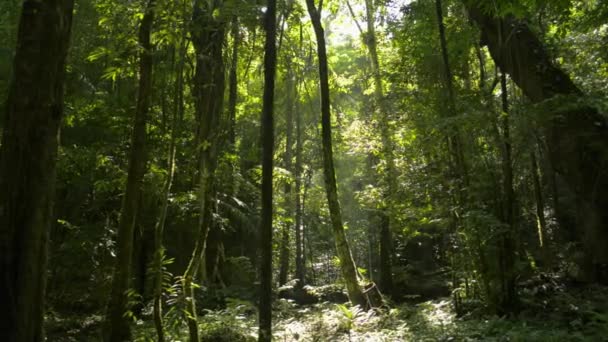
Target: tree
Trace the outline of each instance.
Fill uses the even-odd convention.
[[[274,88],[277,59],[276,46],[276,0],[268,0],[265,16],[265,27],[266,35],[264,53],[264,83],[263,106],[261,118],[262,160],[262,189],[261,206],[260,239],[259,248],[261,257],[260,266],[260,292],[259,315],[259,342],[270,342],[272,338],[272,254],[273,189],[273,160],[274,138],[274,122],[273,118],[274,104]]]
[[[295,186],[294,190],[295,194],[295,242],[296,246],[295,267],[295,271],[296,277],[301,285],[306,284],[306,276],[305,259],[303,245],[304,241],[303,236],[303,207],[302,184],[302,172],[303,128],[302,115],[299,104],[299,100],[296,95],[294,112],[296,116],[296,143],[294,176],[295,180]],[[296,94],[297,96],[297,86],[298,82],[296,82]]]
[[[586,255],[584,267],[587,279],[605,281],[599,269],[608,263],[608,251],[605,247],[608,242],[608,213],[605,209],[608,205],[608,179],[604,165],[608,162],[608,125],[604,117],[583,100],[583,93],[565,72],[555,66],[547,53],[544,45],[526,23],[508,15],[503,17],[490,13],[477,5],[467,2],[467,8],[471,17],[480,28],[483,42],[487,46],[494,60],[501,70],[510,75],[513,80],[533,103],[539,103],[561,97],[571,99],[575,106],[562,106],[547,119],[541,120],[551,163],[556,172],[560,174],[576,198],[577,218],[581,233]]]
[[[503,209],[502,218],[507,227],[504,230],[499,236],[498,257],[500,276],[500,288],[498,298],[494,299],[499,313],[511,313],[517,309],[518,301],[516,287],[516,275],[515,265],[516,261],[515,224],[515,193],[513,187],[512,145],[510,131],[510,118],[509,101],[506,74],[500,73],[502,111],[501,116],[502,135],[503,144],[501,154],[502,159],[503,191]]]
[[[0,279],[0,300],[4,307],[0,316],[0,339],[4,341],[44,341],[43,322],[47,259],[47,245],[53,213],[58,136],[63,114],[63,109],[65,69],[72,23],[73,0],[58,0],[40,1],[28,0],[23,2],[17,40],[17,48],[14,60],[14,77],[9,89],[0,156]]]
[[[131,280],[131,269],[133,250],[133,239],[142,188],[142,184],[146,168],[147,159],[146,146],[147,136],[146,127],[152,91],[153,47],[151,40],[151,36],[154,19],[156,0],[149,0],[139,28],[139,41],[141,48],[139,59],[139,82],[137,102],[134,118],[126,188],[123,196],[117,239],[117,254],[112,283],[112,290],[107,313],[104,335],[104,339],[108,341],[122,341],[131,339],[130,322],[125,316],[128,310],[128,292]]]
[[[335,171],[333,163],[332,135],[331,130],[331,114],[328,70],[327,55],[324,32],[321,22],[321,13],[322,9],[321,4],[317,10],[314,0],[306,0],[307,7],[313,26],[317,42],[317,49],[319,68],[319,78],[321,93],[321,119],[322,131],[323,165],[326,191],[337,254],[340,261],[340,267],[342,272],[342,276],[345,281],[350,301],[353,305],[368,306],[366,299],[358,282],[358,274],[344,230],[341,211],[338,197]]]
[[[386,101],[384,97],[383,80],[381,72],[380,60],[378,54],[378,46],[375,24],[375,15],[376,11],[372,0],[365,0],[366,13],[367,31],[365,38],[365,45],[367,46],[371,61],[372,71],[374,82],[375,107],[379,113],[380,120],[380,131],[382,142],[382,152],[386,161],[386,170],[383,178],[386,188],[384,196],[384,212],[381,217],[380,240],[380,284],[383,291],[390,294],[393,290],[392,263],[392,240],[391,225],[394,224],[394,208],[393,203],[396,190],[396,177],[394,159],[394,146],[392,138],[392,131],[390,127],[390,119],[389,112]]]
[[[381,210],[377,213],[370,214],[370,221],[377,221],[380,226],[379,253],[380,288],[386,293],[391,294],[393,289],[392,264],[392,235],[391,226],[394,222],[394,213],[393,198],[396,191],[396,178],[394,156],[394,146],[388,105],[384,95],[384,86],[378,50],[378,39],[375,26],[376,17],[376,10],[372,1],[365,0],[365,17],[367,32],[364,32],[356,17],[354,10],[347,0],[348,9],[360,33],[369,55],[373,84],[374,99],[372,112],[373,116],[369,118],[372,123],[376,116],[380,129],[382,158],[386,163],[384,172],[378,172],[375,178],[376,186],[385,185],[380,206]],[[368,156],[368,163],[372,169],[379,170],[380,159],[371,152]],[[370,259],[370,267],[373,271],[373,263]],[[370,255],[374,253],[370,245]]]
[[[192,85],[197,125],[195,136],[195,147],[198,159],[198,185],[199,215],[195,247],[182,279],[183,293],[187,303],[186,309],[189,332],[191,341],[199,341],[199,336],[194,291],[192,283],[200,267],[203,271],[206,266],[202,261],[205,255],[207,244],[207,239],[212,222],[214,203],[215,172],[217,165],[217,159],[220,152],[219,141],[221,123],[220,118],[223,108],[223,102],[225,83],[225,71],[223,57],[223,45],[225,38],[225,19],[222,13],[222,2],[210,4],[205,1],[198,0],[193,3],[193,22],[191,35],[196,54],[196,67]],[[204,273],[198,276],[206,281]]]
[[[157,342],[165,342],[165,335],[163,322],[162,298],[164,274],[165,249],[163,245],[163,236],[166,223],[170,195],[173,184],[176,168],[177,140],[184,112],[183,93],[184,84],[183,73],[186,55],[187,42],[185,38],[180,42],[179,53],[179,58],[176,73],[177,73],[175,82],[173,95],[175,100],[173,110],[171,125],[170,141],[167,153],[167,168],[168,172],[163,186],[160,210],[154,232],[154,273],[153,313],[155,326],[157,333]]]
[[[294,83],[293,66],[289,55],[286,62],[287,72],[285,76],[286,88],[285,114],[286,124],[286,143],[284,157],[284,166],[286,171],[292,173],[292,163],[293,128],[294,94]],[[287,224],[282,228],[280,259],[279,285],[284,285],[287,281],[289,266],[289,254],[290,241],[289,237],[292,226],[293,210],[293,196],[291,184],[288,180],[285,185],[284,190],[286,214],[286,218]]]

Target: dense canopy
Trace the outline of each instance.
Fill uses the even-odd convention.
[[[0,2],[0,304],[0,341],[318,341],[603,340],[608,332],[608,2],[600,0],[263,0],[5,0]]]

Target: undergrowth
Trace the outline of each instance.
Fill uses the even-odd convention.
[[[409,303],[394,305],[389,309],[365,311],[355,307],[327,302],[311,305],[300,306],[289,300],[279,299],[275,301],[273,309],[273,341],[347,342],[361,341],[605,341],[608,334],[608,287],[595,287],[572,289],[568,291],[557,289],[551,292],[534,291],[522,293],[522,305],[525,309],[513,317],[501,317],[484,314],[484,310],[473,310],[468,314],[457,316],[449,299],[438,299],[415,304]],[[250,301],[227,298],[225,310],[207,310],[199,318],[202,341],[230,342],[235,341],[255,341],[257,337],[257,316],[255,305]],[[47,317],[49,341],[97,341],[94,326],[100,327],[101,316],[65,318],[54,314]],[[134,327],[136,341],[154,341],[156,336],[152,322],[148,320],[137,320]],[[187,341],[187,330],[185,324],[178,324],[168,331],[168,341]]]

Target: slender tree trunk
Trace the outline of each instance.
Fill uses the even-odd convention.
[[[14,63],[13,79],[9,90],[0,155],[0,300],[3,308],[0,312],[0,340],[25,342],[44,341],[43,325],[48,235],[51,227],[55,185],[56,161],[60,125],[63,115],[63,99],[66,58],[68,50],[72,19],[73,0],[57,0],[39,1],[25,0],[23,4],[17,39],[18,43]]]
[[[195,74],[193,78],[193,94],[195,105],[195,114],[198,122],[197,133],[197,154],[199,159],[198,174],[199,219],[197,237],[191,258],[182,278],[183,293],[186,300],[186,310],[190,341],[195,342],[199,341],[195,296],[192,283],[199,269],[206,266],[202,261],[206,253],[207,239],[212,222],[215,179],[214,175],[217,163],[220,121],[223,106],[225,75],[223,60],[224,29],[225,23],[217,20],[213,16],[214,8],[209,8],[208,3],[202,0],[196,0],[193,4],[193,25],[191,35],[197,58]]]
[[[530,152],[531,164],[531,169],[533,181],[536,206],[536,214],[538,222],[538,230],[539,246],[541,250],[541,259],[544,267],[546,267],[550,260],[549,260],[546,230],[546,220],[544,214],[544,201],[539,173],[539,169],[535,151],[534,150]]]
[[[302,120],[302,114],[300,111],[299,102],[297,94],[297,85],[296,88],[295,112],[296,118],[296,145],[295,176],[295,232],[296,254],[295,260],[296,274],[296,278],[300,280],[300,285],[304,285],[306,283],[305,274],[305,258],[303,244],[304,244],[303,233],[303,209],[302,186],[302,156],[303,144],[302,137],[303,133]]]
[[[333,162],[333,155],[332,144],[329,82],[327,56],[324,32],[321,22],[321,15],[320,10],[315,7],[314,0],[306,0],[307,7],[313,26],[317,42],[321,96],[321,113],[323,156],[324,171],[326,191],[337,252],[343,277],[351,303],[354,305],[359,305],[363,307],[368,307],[368,304],[359,284],[357,269],[348,244],[344,230],[338,197],[335,173]]]
[[[154,322],[157,333],[157,341],[164,342],[165,338],[162,316],[162,309],[163,263],[164,256],[163,237],[164,229],[168,210],[169,198],[175,172],[175,164],[177,145],[176,143],[184,108],[183,103],[183,68],[185,60],[186,46],[185,39],[181,44],[178,64],[176,72],[177,76],[175,81],[173,115],[171,126],[171,135],[167,159],[167,168],[168,172],[163,189],[162,200],[158,220],[155,226],[154,237],[155,248],[154,261],[155,272],[153,300],[153,314]]]
[[[390,215],[386,214],[381,217],[382,220],[380,228],[380,288],[385,294],[393,295],[392,260],[392,239]]]
[[[503,177],[503,221],[507,225],[507,229],[499,235],[499,268],[501,272],[500,277],[501,286],[499,295],[497,299],[497,310],[501,313],[511,313],[516,309],[517,303],[516,289],[515,252],[515,226],[514,211],[515,195],[513,187],[512,150],[510,135],[509,105],[508,100],[507,80],[504,71],[501,75],[501,94],[502,106],[501,123],[503,135],[502,159]]]
[[[231,28],[233,46],[232,47],[232,58],[230,67],[229,82],[229,88],[228,111],[229,115],[228,122],[229,125],[228,132],[230,147],[232,152],[234,150],[236,142],[236,135],[235,131],[236,125],[236,109],[238,97],[238,48],[240,43],[239,26],[238,18],[235,14],[232,19]]]
[[[147,141],[146,124],[149,110],[152,87],[152,74],[153,62],[152,51],[153,47],[150,40],[154,18],[155,0],[149,0],[139,30],[139,42],[141,46],[140,61],[139,90],[131,140],[131,147],[126,188],[123,199],[118,229],[117,246],[117,257],[113,275],[111,295],[107,313],[104,335],[104,339],[108,341],[123,341],[131,339],[130,323],[128,318],[124,317],[125,313],[129,310],[127,293],[129,289],[131,278],[131,269],[133,250],[133,240],[135,225],[142,188],[143,179],[146,167],[146,145]]]
[[[274,93],[277,58],[276,45],[276,0],[268,0],[265,18],[265,28],[266,32],[264,62],[264,81],[263,110],[261,116],[262,162],[262,190],[260,236],[259,252],[261,256],[260,267],[260,283],[259,324],[259,342],[270,342],[272,338],[272,257],[273,253],[272,249],[273,193],[274,118]]]
[[[449,56],[443,16],[442,0],[435,1],[442,57],[444,69],[444,85],[447,92],[447,116],[452,117],[457,115],[456,108],[456,98],[454,93],[453,78],[449,60]],[[454,127],[452,131],[448,133],[448,145],[451,155],[453,171],[458,182],[458,194],[461,205],[466,197],[463,189],[468,183],[468,172],[464,157],[462,140],[458,127]]]
[[[382,149],[387,164],[384,176],[384,182],[386,187],[384,211],[380,218],[380,287],[385,292],[391,294],[393,290],[392,267],[392,232],[391,224],[394,219],[393,214],[393,195],[396,189],[396,175],[394,161],[394,145],[392,139],[392,131],[390,127],[390,120],[389,113],[386,102],[384,98],[383,84],[377,47],[377,38],[375,28],[375,9],[372,0],[365,0],[366,10],[367,33],[365,41],[368,51],[370,55],[374,84],[375,105],[380,115],[380,123],[382,142]]]
[[[386,187],[383,194],[384,199],[380,206],[381,210],[371,209],[368,213],[368,258],[369,280],[378,282],[383,291],[390,293],[390,289],[392,282],[392,275],[390,255],[390,245],[383,245],[383,241],[390,241],[390,221],[389,197],[392,192],[389,188],[393,185],[388,183],[392,181],[388,173],[394,169],[393,165],[392,148],[387,148],[386,140],[391,138],[388,132],[389,120],[384,105],[383,87],[377,51],[377,41],[375,31],[375,12],[372,2],[365,0],[367,32],[364,32],[349,1],[345,3],[368,51],[371,62],[372,75],[374,88],[374,100],[371,113],[367,116],[370,126],[376,116],[380,116],[380,133],[382,140],[381,150],[385,155],[387,166],[383,177],[379,167],[380,160],[377,155],[370,151],[367,156],[367,165],[369,169],[378,170],[373,176],[371,181],[375,187]],[[376,278],[376,269],[379,265],[380,279]]]
[[[601,272],[608,264],[608,214],[608,170],[605,166],[608,162],[608,121],[594,108],[582,102],[574,106],[558,106],[560,111],[542,123],[552,167],[559,173],[576,197],[578,220],[586,257],[584,268],[588,280],[608,281],[608,272]],[[572,81],[568,75],[554,65],[545,50],[543,44],[525,22],[509,17],[499,18],[485,12],[472,2],[465,2],[471,18],[477,23],[481,30],[483,43],[487,45],[491,54],[497,65],[509,75],[531,101],[537,103],[551,99],[558,95],[569,97],[572,103],[581,98],[582,93]]]
[[[288,57],[287,63],[286,84],[286,100],[285,104],[286,118],[286,144],[284,158],[284,164],[285,168],[288,172],[293,173],[292,166],[293,125],[293,113],[294,77],[290,57]],[[293,205],[293,197],[291,185],[288,181],[284,188],[286,215],[288,224],[282,229],[280,263],[279,284],[282,285],[287,282],[289,268],[290,244],[289,234],[292,229]]]
[[[314,265],[315,255],[313,255],[314,249],[310,240],[310,231],[306,228],[307,226],[305,219],[304,213],[306,212],[306,201],[308,197],[308,191],[311,184],[311,173],[307,172],[306,176],[306,180],[304,182],[304,187],[302,195],[301,203],[302,217],[302,252],[303,264],[304,262],[308,251],[308,259],[310,264]],[[311,268],[311,284],[316,284],[317,279],[315,270],[314,266]]]
[[[458,125],[454,125],[446,134],[446,143],[448,151],[448,169],[450,172],[450,178],[454,184],[450,185],[452,192],[451,203],[456,208],[466,208],[467,204],[468,169],[465,161],[463,143]],[[435,0],[435,5],[438,28],[443,66],[443,87],[445,99],[442,105],[442,109],[446,112],[445,117],[452,117],[457,116],[456,99],[453,82],[453,77],[450,65],[443,13],[443,5],[441,0]],[[481,276],[486,289],[490,289],[489,284],[488,271],[486,256],[481,246],[473,242],[471,247],[476,250],[479,259],[478,263]],[[451,217],[451,229],[454,234],[458,235],[456,231],[460,225],[460,216],[457,211],[453,211]],[[483,66],[481,66],[482,76],[482,82],[485,72]],[[481,57],[480,63],[484,62]]]

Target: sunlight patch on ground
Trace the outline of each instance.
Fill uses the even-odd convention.
[[[426,319],[431,325],[440,327],[448,325],[453,323],[456,317],[451,308],[451,302],[447,299],[443,299],[445,300],[437,301],[427,302],[420,304],[423,308],[422,313]]]

